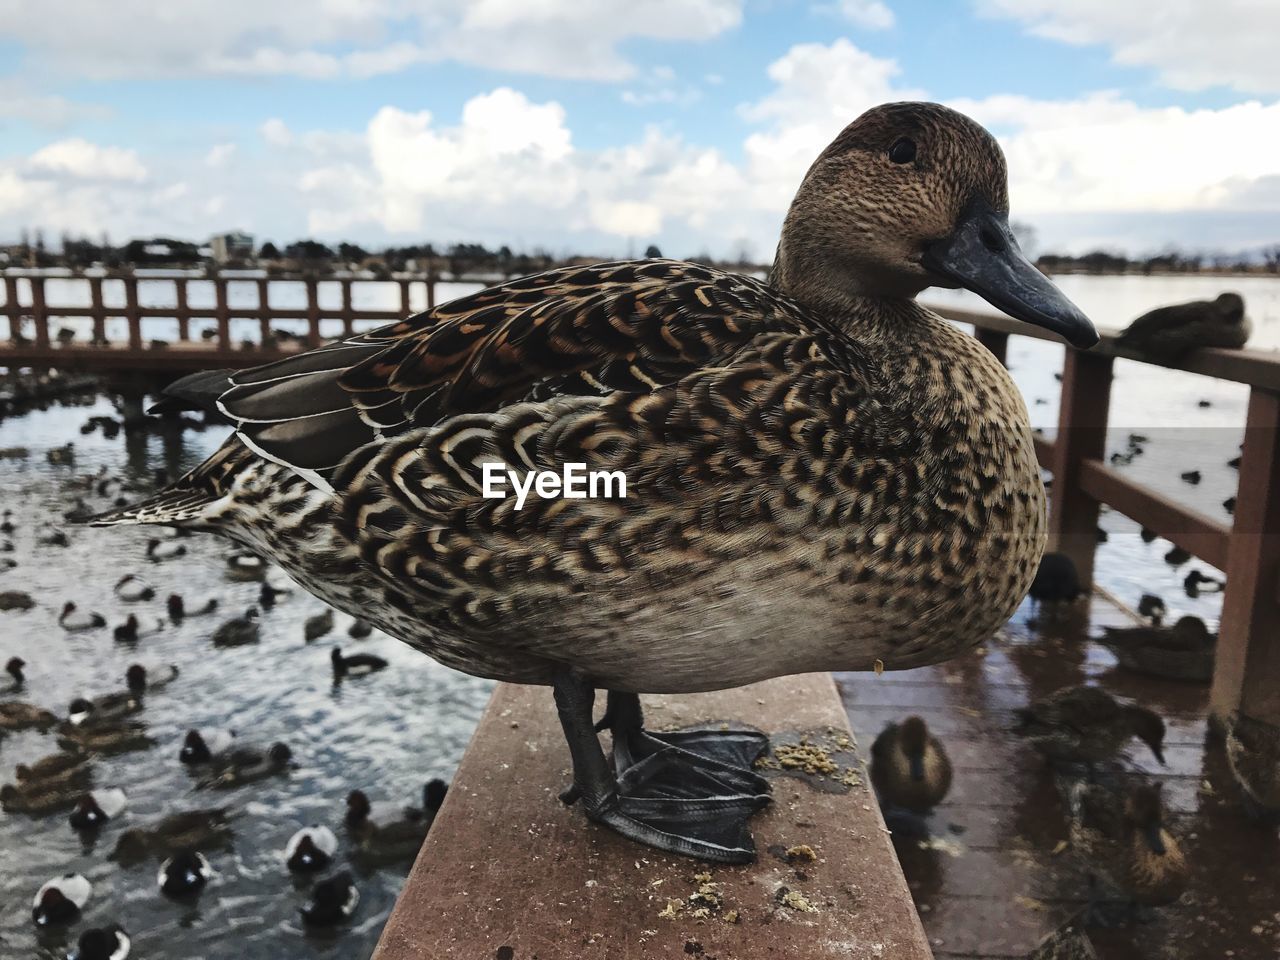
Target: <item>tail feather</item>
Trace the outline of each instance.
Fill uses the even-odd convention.
[[[196,372],[176,380],[163,390],[161,399],[149,409],[149,413],[155,414],[176,412],[186,410],[200,410],[221,416],[216,404],[219,397],[233,386],[230,377],[234,371],[227,369]]]
[[[84,523],[95,527],[148,524],[191,526],[203,519],[206,510],[214,500],[208,491],[187,487],[172,487],[137,503],[110,510],[87,519]]]

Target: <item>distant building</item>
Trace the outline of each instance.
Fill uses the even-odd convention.
[[[240,232],[231,232],[213,236],[210,242],[213,259],[219,263],[252,259],[254,251],[254,239],[252,235]]]

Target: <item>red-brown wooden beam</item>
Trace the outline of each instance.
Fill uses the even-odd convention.
[[[306,286],[308,331],[308,345],[313,348],[319,346],[321,342],[320,327],[320,315],[318,295],[318,280],[314,277],[308,277],[305,282]]]
[[[28,281],[30,285],[31,299],[31,313],[33,318],[35,330],[35,340],[37,348],[48,348],[50,344],[47,309],[45,295],[45,279],[41,277],[31,277]]]
[[[123,279],[126,303],[125,310],[125,316],[128,327],[128,342],[130,347],[134,349],[141,349],[142,345],[141,320],[138,298],[138,279],[132,275]]]
[[[217,327],[217,339],[220,348],[224,350],[232,349],[229,319],[227,282],[223,277],[218,277],[214,279],[215,293],[215,316]]]
[[[9,322],[9,339],[15,343],[18,341],[21,331],[21,308],[18,295],[17,278],[10,276],[5,277],[6,311]]]
[[[90,292],[93,330],[92,343],[99,345],[106,343],[106,313],[104,305],[102,286],[103,282],[101,277],[91,277],[90,282]]]
[[[1054,443],[1053,480],[1051,491],[1050,548],[1064,553],[1074,561],[1083,584],[1091,584],[1099,509],[1099,501],[1082,487],[1083,466],[1088,460],[1102,460],[1105,450],[1113,362],[1111,357],[1067,349],[1065,361],[1057,438]]]
[[[272,344],[272,335],[271,324],[272,316],[269,304],[269,283],[267,278],[257,278],[258,314],[260,334],[260,348],[265,349]]]
[[[1227,583],[1224,599],[1211,703],[1212,714],[1221,721],[1237,709],[1250,716],[1280,725],[1280,476],[1280,394],[1257,388],[1251,391],[1240,469],[1234,524],[1225,568]]]
[[[190,340],[190,321],[192,317],[188,302],[188,281],[186,277],[175,278],[176,312],[179,332],[178,337],[180,341],[185,342]]]

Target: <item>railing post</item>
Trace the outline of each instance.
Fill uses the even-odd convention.
[[[33,276],[29,278],[31,294],[31,311],[35,328],[35,340],[36,346],[42,349],[47,349],[50,344],[47,310],[44,285],[45,278]]]
[[[977,340],[985,346],[999,360],[1002,365],[1007,366],[1007,353],[1009,334],[991,330],[981,327],[975,327],[975,334]]]
[[[141,349],[142,345],[141,324],[138,299],[138,281],[136,276],[130,275],[123,278],[126,302],[125,313],[128,326],[128,344],[131,349]]]
[[[215,292],[215,318],[217,326],[217,339],[221,350],[232,350],[229,320],[227,280],[219,276],[214,278]]]
[[[354,332],[353,326],[352,279],[348,277],[341,280],[342,304],[342,320],[344,337],[351,337]]]
[[[269,284],[267,278],[257,278],[258,302],[258,311],[260,331],[260,348],[266,350],[272,345],[271,321],[268,290]]]
[[[400,311],[402,318],[409,316],[411,311],[410,304],[410,281],[407,279],[399,279],[398,282],[400,297]]]
[[[1083,584],[1091,584],[1100,504],[1080,488],[1080,465],[1084,460],[1104,458],[1113,362],[1113,358],[1066,348],[1058,429],[1054,449],[1053,476],[1050,517],[1050,548],[1067,554],[1075,563]]]
[[[427,311],[434,310],[436,303],[436,293],[435,289],[436,281],[436,275],[434,269],[434,264],[429,263],[427,271],[426,281],[427,295]]]
[[[5,276],[6,308],[9,324],[9,334],[11,342],[16,343],[20,340],[21,330],[21,309],[18,294],[17,277]]]
[[[312,276],[306,279],[308,322],[308,346],[314,348],[321,344],[318,294],[318,279]]]
[[[175,311],[177,316],[179,341],[185,342],[190,340],[190,316],[188,300],[188,278],[184,276],[175,279],[176,305]]]
[[[105,323],[106,317],[103,296],[103,278],[99,276],[89,277],[93,332],[92,345],[103,346],[107,343]]]
[[[1214,717],[1222,721],[1237,709],[1254,718],[1280,725],[1280,395],[1255,386],[1251,391],[1240,467],[1234,523],[1228,549],[1225,590],[1210,707]]]

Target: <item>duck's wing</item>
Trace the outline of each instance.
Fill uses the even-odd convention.
[[[239,437],[258,454],[326,484],[341,461],[359,447],[458,415],[488,412],[516,402],[579,395],[651,392],[728,356],[764,331],[819,326],[820,322],[760,281],[691,263],[649,259],[564,268],[492,287],[392,325],[252,370],[179,382],[171,392],[185,402],[213,405],[235,423]]]

